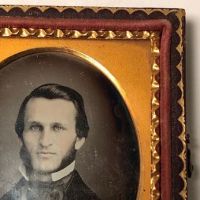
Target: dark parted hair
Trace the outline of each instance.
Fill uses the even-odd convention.
[[[64,100],[73,102],[74,105],[77,111],[76,120],[76,133],[78,137],[87,137],[88,135],[89,127],[87,119],[85,112],[83,99],[81,95],[79,93],[72,89],[68,87],[57,84],[45,84],[40,86],[35,89],[25,98],[20,107],[18,115],[15,126],[15,130],[19,138],[22,138],[22,136],[24,129],[24,121],[26,106],[30,99],[35,98],[57,99],[62,99]]]

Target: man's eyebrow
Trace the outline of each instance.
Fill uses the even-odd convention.
[[[53,122],[50,124],[57,125],[63,125],[67,126],[67,123],[59,122]]]
[[[28,123],[31,124],[42,124],[40,122],[33,120],[35,121],[29,120],[28,119]]]

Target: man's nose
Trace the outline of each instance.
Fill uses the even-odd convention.
[[[41,146],[44,147],[48,147],[52,145],[53,143],[52,136],[49,130],[45,130],[45,128],[41,134],[40,138],[40,142],[39,140]]]

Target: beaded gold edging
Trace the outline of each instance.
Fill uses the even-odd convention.
[[[151,104],[152,108],[151,109],[151,161],[152,159],[151,166],[151,200],[159,200],[160,198],[160,193],[158,189],[158,183],[160,179],[159,166],[160,160],[160,156],[158,150],[158,149],[160,142],[160,137],[158,131],[157,133],[157,129],[159,125],[159,119],[156,113],[158,111],[160,104],[159,105],[159,100],[156,95],[159,91],[159,82],[158,82],[156,77],[159,73],[160,69],[159,63],[160,49],[160,37],[158,32],[153,32],[155,33],[152,33],[150,38],[151,44],[152,64],[152,74],[151,78],[152,94]]]

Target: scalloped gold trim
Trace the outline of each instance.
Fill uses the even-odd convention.
[[[151,78],[152,92],[152,97],[151,101],[152,105],[151,120],[151,167],[151,200],[156,200],[160,199],[160,192],[157,187],[158,182],[160,179],[159,165],[160,161],[160,156],[158,150],[158,146],[160,143],[160,139],[159,135],[156,130],[159,125],[159,119],[156,113],[156,112],[159,108],[160,104],[159,103],[159,99],[157,99],[156,94],[159,90],[159,83],[156,78],[156,75],[158,75],[160,70],[160,67],[158,62],[160,54],[160,44],[159,46],[160,41],[160,37],[158,32],[155,32],[151,34],[150,38],[151,44],[152,64],[152,74]]]
[[[126,11],[130,14],[131,14],[137,11],[143,11],[147,14],[149,15],[150,14],[153,12],[158,11],[166,15],[172,12],[179,12],[180,10],[181,9],[165,8],[162,9],[158,8],[136,8],[112,7],[86,7],[76,6],[72,7],[60,6],[40,6],[22,5],[13,6],[11,5],[2,5],[4,6],[0,6],[2,8],[7,12],[8,12],[14,8],[20,8],[23,12],[27,12],[28,10],[32,8],[36,8],[40,10],[42,12],[44,12],[49,9],[52,8],[56,9],[60,13],[67,9],[72,9],[78,12],[80,12],[86,9],[90,9],[94,11],[96,13],[102,10],[107,10],[113,13],[113,14],[119,11]]]
[[[183,147],[182,151],[179,155],[180,158],[183,164],[183,168],[179,175],[183,181],[184,184],[182,189],[179,194],[185,200],[187,199],[187,176],[186,163],[187,149],[186,136],[185,117],[185,112],[184,93],[183,74],[183,59],[184,57],[183,52],[184,48],[183,43],[184,43],[183,38],[183,24],[182,19],[185,15],[185,12],[177,12],[176,15],[179,20],[180,25],[176,32],[179,35],[180,41],[177,47],[176,48],[180,55],[180,61],[177,66],[176,66],[179,71],[181,75],[181,78],[178,84],[177,84],[181,92],[181,96],[179,100],[178,99],[178,104],[180,105],[182,110],[181,114],[178,119],[182,127],[182,131],[178,137],[181,142]]]

